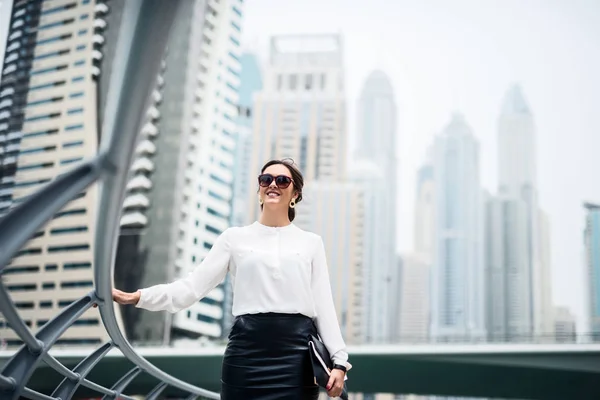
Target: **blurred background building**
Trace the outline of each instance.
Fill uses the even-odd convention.
[[[479,145],[463,115],[455,113],[442,134],[436,137],[433,155],[433,167],[435,202],[434,254],[431,275],[432,282],[431,303],[431,336],[434,341],[460,341],[482,338],[485,334],[485,291],[484,279],[482,189],[479,176]]]
[[[590,333],[594,341],[600,341],[600,205],[592,203],[585,203],[584,206],[586,211],[584,237],[584,243],[586,275],[587,286],[585,291],[586,293],[586,310],[587,314],[586,322],[587,326],[585,331]]]
[[[361,186],[364,192],[365,222],[362,231],[363,244],[366,249],[364,256],[364,283],[365,315],[364,340],[368,342],[380,342],[391,339],[393,334],[394,318],[399,313],[391,311],[395,302],[399,278],[396,260],[396,231],[398,200],[397,151],[397,130],[396,105],[393,89],[389,78],[383,71],[375,70],[369,74],[363,85],[356,109],[356,147],[353,154],[349,178]]]

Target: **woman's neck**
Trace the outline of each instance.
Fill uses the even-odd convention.
[[[273,227],[281,227],[286,226],[291,224],[288,215],[283,215],[279,213],[272,213],[267,210],[263,210],[259,218],[259,223],[266,226]]]

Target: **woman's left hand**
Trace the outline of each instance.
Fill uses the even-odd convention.
[[[329,397],[339,397],[342,393],[344,385],[345,372],[339,369],[332,369],[328,383],[326,387],[327,391]]]

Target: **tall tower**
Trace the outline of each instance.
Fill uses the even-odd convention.
[[[553,327],[553,307],[547,293],[551,286],[549,256],[541,254],[542,248],[540,228],[548,228],[547,224],[541,225],[539,219],[540,213],[538,201],[535,128],[533,116],[520,87],[516,85],[508,90],[505,96],[500,116],[498,122],[498,168],[499,178],[498,195],[505,199],[524,203],[526,208],[526,234],[522,237],[529,259],[527,268],[529,276],[529,288],[530,298],[519,307],[530,307],[531,324],[532,334],[537,336],[546,335],[552,335]],[[550,232],[542,232],[547,237]],[[518,300],[510,299],[511,303]]]
[[[436,138],[434,150],[435,220],[435,251],[432,272],[432,319],[431,336],[437,340],[471,337],[482,337],[485,333],[484,308],[483,230],[482,209],[482,191],[479,174],[479,145],[462,115],[455,114],[443,133]]]
[[[584,332],[593,334],[593,340],[597,342],[600,341],[600,204],[585,203],[584,206],[586,210],[586,221],[584,233],[585,264],[585,271],[586,281],[588,285],[586,292],[587,296],[586,307],[587,315],[586,322],[587,326]]]
[[[370,226],[364,230],[363,244],[366,249],[364,262],[365,272],[367,276],[364,298],[369,298],[366,314],[365,340],[381,342],[391,337],[395,319],[398,315],[392,306],[398,301],[394,293],[396,289],[398,276],[397,272],[398,266],[396,254],[397,165],[396,160],[396,106],[393,89],[389,79],[384,72],[377,70],[370,73],[363,86],[357,109],[357,146],[354,152],[353,164],[364,162],[371,163],[379,172],[370,176],[366,175],[364,179],[353,178],[362,186],[365,193],[365,214],[372,216],[364,222]],[[353,173],[354,178],[359,174]]]
[[[3,5],[3,19],[5,9],[11,13],[0,86],[0,217],[58,175],[73,167],[77,162],[95,155],[98,150],[97,79],[100,73],[99,62],[103,57],[106,23],[105,18],[110,9],[104,3],[88,0],[74,3],[15,1],[11,10]],[[42,326],[63,308],[88,292],[93,286],[92,266],[97,197],[97,186],[91,186],[77,196],[33,237],[5,271],[6,284],[26,323],[35,330]],[[69,329],[57,343],[66,345],[90,345],[105,342],[107,335],[101,324],[97,309],[89,309],[81,318],[79,324]],[[0,336],[7,338],[9,344],[18,344],[14,332],[0,328]],[[103,59],[105,64],[111,61],[110,56]]]
[[[500,195],[495,197],[489,196],[486,202],[486,263],[486,322],[487,332],[491,341],[526,341],[532,333],[531,297],[530,264],[530,250],[527,239],[528,231],[528,206],[523,200],[504,197]]]
[[[415,252],[422,255],[430,264],[433,257],[434,250],[435,210],[435,194],[434,173],[432,160],[427,160],[429,161],[418,170],[415,206],[414,231],[414,248]]]
[[[254,117],[255,119],[254,97],[263,87],[263,79],[257,56],[250,53],[244,53],[241,58],[241,85],[239,91],[238,114],[236,119],[237,127],[236,156],[235,160],[234,197],[232,226],[240,226],[253,222],[248,219],[247,211],[248,207],[248,192],[252,189],[256,189],[256,177],[259,173],[251,168],[254,141],[253,132]]]

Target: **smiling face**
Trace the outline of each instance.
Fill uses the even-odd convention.
[[[292,199],[296,199],[296,192],[293,181],[285,188],[281,186],[285,186],[287,178],[292,180],[292,175],[289,169],[285,165],[279,164],[268,166],[261,175],[270,175],[274,178],[266,188],[262,185],[259,186],[259,195],[263,202],[263,206],[273,210],[280,209],[286,212]]]

